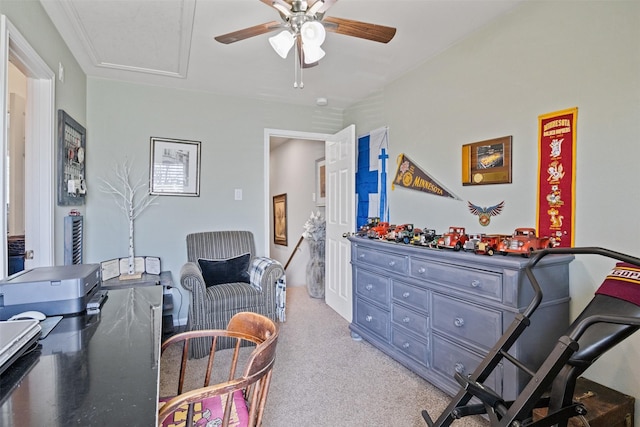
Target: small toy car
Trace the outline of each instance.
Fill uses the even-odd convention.
[[[390,228],[394,227],[396,226],[392,226],[387,222],[379,222],[377,225],[368,230],[367,237],[374,239],[380,239],[385,237],[388,233]]]
[[[499,243],[497,250],[504,255],[511,253],[517,253],[528,258],[533,251],[545,248],[552,248],[554,245],[554,239],[547,237],[537,237],[536,230],[533,228],[516,228],[512,236],[510,236]]]
[[[511,237],[510,235],[496,234],[491,235],[484,235],[482,239],[476,243],[474,250],[476,254],[485,254],[491,256],[497,251],[498,246],[500,242],[507,238]]]
[[[464,243],[463,248],[464,251],[475,251],[476,246],[478,242],[480,242],[485,235],[484,233],[479,233],[481,234],[469,234],[468,236],[468,240]]]
[[[448,232],[443,234],[437,241],[437,248],[450,248],[456,251],[460,251],[468,239],[466,232],[464,227],[459,227],[451,226]]]
[[[437,237],[435,229],[428,229],[424,228],[419,232],[415,232],[413,237],[410,242],[415,245],[424,246],[429,246],[434,240],[437,240]]]
[[[356,233],[356,235],[362,237],[366,237],[369,230],[374,227],[380,223],[380,218],[378,217],[371,217],[366,220],[368,220],[367,224],[364,225],[360,227],[360,228]]]
[[[389,232],[387,235],[387,240],[393,240],[397,242],[402,242],[408,244],[413,238],[415,234],[420,234],[421,230],[418,228],[414,228],[414,224],[402,224],[396,226],[393,231]]]

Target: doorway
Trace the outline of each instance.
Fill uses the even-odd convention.
[[[25,248],[25,113],[25,106],[27,95],[27,77],[10,61],[8,65],[9,110],[7,162],[7,184],[6,188],[7,194],[7,250],[8,276],[24,270]]]
[[[0,78],[2,85],[0,89],[0,127],[2,134],[0,148],[5,155],[0,157],[3,172],[0,176],[1,200],[2,209],[0,217],[0,227],[5,230],[0,245],[0,278],[5,278],[9,271],[8,264],[8,206],[11,201],[11,190],[7,190],[11,183],[7,181],[10,165],[6,154],[8,150],[10,125],[8,119],[10,97],[8,93],[10,62],[26,79],[26,95],[24,105],[24,187],[22,191],[24,204],[24,269],[54,265],[54,175],[53,170],[54,148],[54,73],[4,14],[0,18]],[[14,207],[19,203],[13,200]]]
[[[353,231],[355,227],[355,126],[352,125],[335,134],[325,134],[269,129],[265,129],[264,140],[264,229],[270,231],[270,161],[269,150],[272,137],[307,140],[305,139],[322,140],[325,144],[326,170],[327,175],[325,216],[327,229],[325,255],[326,264],[325,287],[325,302],[350,323],[352,315],[352,300],[350,254],[347,249],[348,243],[343,237],[345,230]],[[265,254],[269,254],[269,235],[265,240]]]

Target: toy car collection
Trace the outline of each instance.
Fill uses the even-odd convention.
[[[467,234],[465,227],[450,226],[446,233],[441,235],[437,234],[435,229],[420,229],[409,223],[393,225],[388,222],[381,222],[379,218],[368,218],[369,222],[361,227],[354,235],[399,243],[412,244],[418,246],[441,249],[452,249],[456,251],[462,250],[491,256],[498,252],[504,255],[515,253],[528,258],[533,251],[556,246],[556,240],[552,237],[538,237],[535,228],[526,227],[516,228],[512,235],[500,234],[487,234],[481,233]]]
[[[437,244],[437,248],[450,248],[456,251],[460,251],[468,239],[468,235],[467,235],[464,227],[458,227],[452,226],[447,233],[445,233],[438,239]]]
[[[546,248],[550,248],[554,246],[554,240],[548,237],[538,237],[534,228],[516,228],[512,236],[510,236],[501,241],[498,245],[497,250],[504,255],[511,253],[517,253],[527,257],[535,250]]]

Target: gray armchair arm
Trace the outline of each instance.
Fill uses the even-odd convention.
[[[197,290],[199,290],[203,293],[206,288],[204,279],[200,270],[197,264],[192,262],[188,262],[183,265],[180,274],[180,282],[182,287],[187,290],[193,293]]]

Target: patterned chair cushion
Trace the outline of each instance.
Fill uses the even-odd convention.
[[[205,399],[200,402],[194,404],[194,426],[218,426],[222,424],[222,419],[224,415],[224,406],[226,403],[227,395],[222,395]],[[245,402],[242,390],[238,390],[232,394],[233,400],[229,422],[229,427],[243,427],[248,425],[249,412]],[[163,421],[162,427],[173,427],[184,426],[187,415],[188,405],[183,405]],[[160,398],[160,407],[171,398]]]

